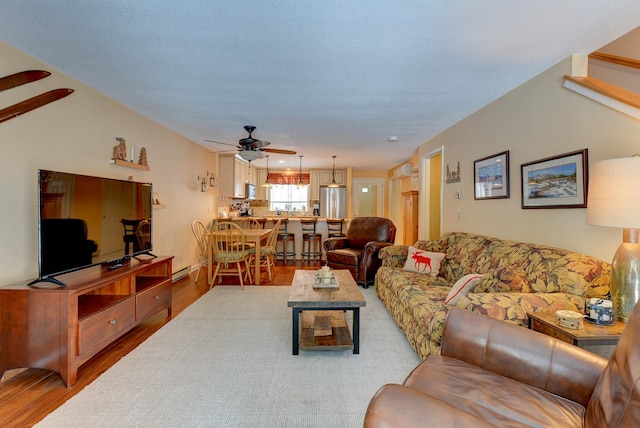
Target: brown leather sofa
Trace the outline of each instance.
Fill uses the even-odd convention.
[[[530,426],[541,427],[640,427],[640,305],[637,305],[615,350],[609,360],[569,344],[521,327],[455,307],[447,314],[442,341],[442,355],[432,355],[415,368],[402,385],[386,385],[379,390],[370,403],[365,416],[364,427],[483,427],[487,426],[512,427]]]
[[[377,271],[381,264],[378,254],[379,250],[386,246],[393,245],[395,238],[396,228],[391,220],[379,217],[354,217],[349,223],[346,236],[326,239],[323,243],[326,254],[327,266],[336,269],[348,269],[356,282],[366,288],[373,283]]]

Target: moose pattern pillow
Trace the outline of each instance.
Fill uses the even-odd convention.
[[[407,271],[428,274],[432,276],[437,276],[439,272],[442,260],[444,259],[445,255],[444,253],[432,252],[418,249],[412,246],[409,246],[407,259],[403,269]]]

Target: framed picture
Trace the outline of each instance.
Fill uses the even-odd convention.
[[[587,188],[588,174],[587,165],[588,149],[581,150],[527,163],[521,165],[522,209],[533,208],[585,208],[587,204]]]
[[[486,199],[510,198],[509,173],[509,151],[506,151],[474,161],[474,199],[479,200]]]

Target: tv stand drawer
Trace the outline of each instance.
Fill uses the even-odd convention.
[[[113,337],[132,326],[135,322],[135,300],[133,296],[125,300],[100,312],[90,316],[79,322],[78,355],[81,355],[103,342],[111,342]]]
[[[140,320],[149,316],[163,309],[170,308],[171,306],[171,280],[167,280],[162,283],[146,290],[136,295],[136,319]]]

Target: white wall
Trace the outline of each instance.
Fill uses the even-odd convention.
[[[216,160],[213,153],[103,95],[13,48],[0,42],[0,77],[32,68],[51,71],[52,75],[40,81],[0,92],[0,109],[47,91],[58,88],[72,88],[75,92],[70,96],[0,124],[0,139],[3,153],[0,157],[0,197],[2,204],[0,215],[0,285],[37,277],[37,170],[41,168],[114,178],[150,182],[166,208],[153,210],[154,228],[154,253],[160,255],[174,255],[174,270],[195,264],[198,258],[198,251],[190,227],[193,219],[209,222],[215,207],[216,193],[211,191],[202,194],[197,187],[196,176],[215,170]],[[146,172],[109,164],[117,136],[136,146],[136,153],[142,146],[146,147],[150,171]]]
[[[462,181],[456,184],[444,184],[444,208],[443,223],[444,231],[465,231],[520,241],[540,243],[585,253],[610,261],[623,236],[620,229],[586,225],[586,209],[521,209],[521,164],[585,148],[589,148],[589,163],[605,159],[630,156],[640,152],[640,122],[562,87],[564,75],[571,73],[571,61],[567,59],[529,81],[423,144],[419,149],[420,157],[444,145],[444,164],[455,165],[460,160]],[[510,150],[510,199],[475,201],[473,197],[473,161],[506,150]],[[460,187],[463,191],[463,199],[455,200],[455,192]],[[459,208],[462,213],[458,219],[455,211]]]

